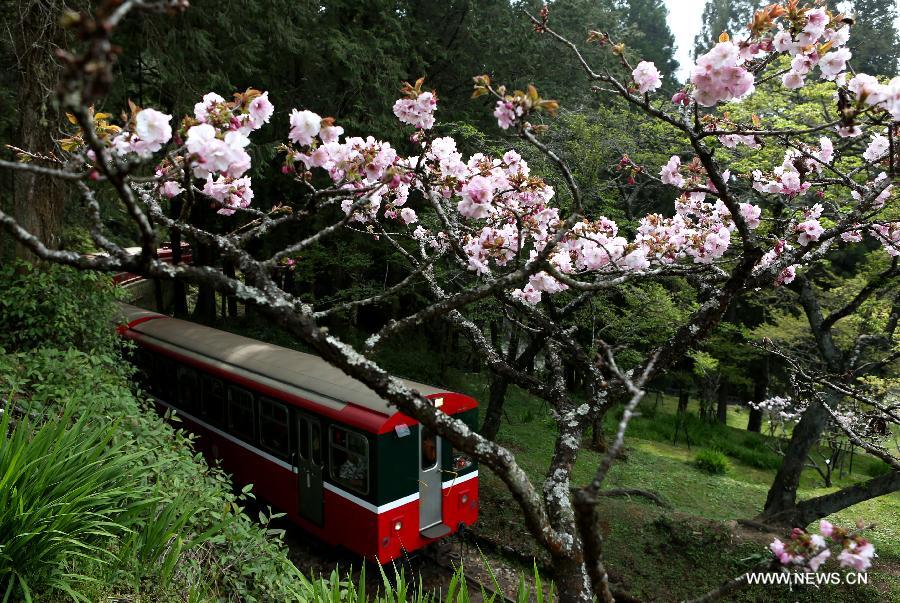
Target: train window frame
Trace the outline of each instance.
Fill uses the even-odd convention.
[[[245,442],[255,444],[257,439],[256,420],[257,414],[254,394],[249,390],[235,386],[229,385],[227,391],[227,411],[226,416],[228,432],[235,437]],[[235,428],[235,423],[232,411],[233,406],[239,404],[235,399],[234,393],[249,396],[249,408],[252,416],[250,421],[243,422],[250,425],[251,433],[248,434]]]
[[[305,413],[296,413],[297,418],[296,422],[297,426],[297,446],[298,456],[303,460],[310,463],[315,466],[320,468],[324,466],[322,453],[323,449],[322,425],[321,420]],[[318,444],[317,449],[314,444]]]
[[[157,353],[154,365],[154,381],[156,385],[156,390],[155,394],[160,400],[178,409],[178,402],[177,398],[178,392],[177,380],[171,380],[172,373],[177,370],[178,364],[172,357],[162,353]]]
[[[287,406],[281,402],[264,396],[259,396],[256,403],[257,415],[257,436],[260,447],[279,458],[283,459],[287,459],[291,448],[290,427],[290,412]],[[276,422],[282,425],[287,438],[283,448],[267,444],[264,437],[264,421],[272,422]],[[263,405],[268,405],[272,408],[276,408],[284,413],[284,420],[281,422],[271,416],[266,415],[263,411]]]
[[[371,483],[370,456],[370,446],[368,437],[364,434],[338,425],[329,425],[329,431],[328,444],[329,472],[331,479],[336,483],[363,495],[369,494]],[[334,459],[334,454],[336,449],[346,455],[363,455],[364,487],[355,486],[348,478],[341,477],[338,473],[339,469]],[[360,438],[364,442],[363,453],[350,449],[350,437]],[[346,435],[345,444],[335,442],[335,430],[343,431]]]
[[[419,425],[422,432],[420,439],[419,453],[420,461],[420,471],[425,472],[434,470],[438,465],[440,461],[438,450],[438,435],[434,432],[423,425]],[[434,456],[430,464],[426,465],[425,447],[426,437],[431,439],[432,452]]]
[[[156,356],[153,352],[146,348],[139,346],[135,348],[133,355],[133,362],[137,368],[136,378],[138,378],[143,390],[147,392],[153,393],[154,389]]]
[[[197,370],[192,367],[184,365],[177,365],[176,374],[177,408],[194,414],[199,407],[201,394],[200,383],[200,378]],[[193,379],[193,400],[185,401],[183,394],[188,378]]]
[[[310,459],[313,464],[314,465],[321,468],[324,465],[322,452],[323,444],[322,429],[321,422],[315,418],[310,424],[312,431],[310,442]],[[318,444],[318,449],[314,448],[314,444],[317,440]],[[318,439],[315,438],[315,433],[318,432]]]
[[[228,422],[228,387],[226,382],[219,378],[205,373],[201,373],[200,380],[200,390],[201,392],[199,414],[212,425],[217,427],[224,428]],[[213,413],[209,411],[212,394],[209,392],[212,388],[208,385],[216,382],[221,390],[220,396],[220,403],[221,409],[219,413]]]

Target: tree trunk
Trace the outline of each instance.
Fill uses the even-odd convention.
[[[215,290],[210,286],[202,284],[198,286],[198,292],[194,309],[192,315],[192,320],[205,324],[213,324],[216,318],[216,299]],[[192,258],[195,265],[205,266],[212,265],[213,261],[211,249],[207,246],[196,241],[193,246]]]
[[[673,443],[677,443],[679,432],[683,430],[685,439],[690,448],[690,438],[687,429],[687,410],[689,402],[689,390],[682,388],[679,392],[675,431],[673,437]]]
[[[23,1],[18,3],[16,26],[11,28],[20,77],[17,99],[18,115],[16,145],[25,150],[43,154],[53,154],[55,150],[54,137],[59,136],[60,116],[52,105],[59,72],[52,49],[62,45],[64,36],[58,24],[62,6],[56,2]],[[13,178],[13,215],[21,226],[35,235],[49,248],[58,248],[61,242],[66,190],[61,182],[53,178],[26,172],[16,172]],[[24,247],[17,244],[15,252],[18,257],[33,257]]]
[[[586,603],[594,601],[589,578],[584,563],[580,557],[565,557],[559,556],[552,559],[552,568],[559,601],[577,603],[582,602]],[[601,597],[599,601],[610,601],[612,600]]]
[[[717,393],[717,411],[716,416],[717,422],[723,425],[727,425],[727,400],[728,388],[726,383],[721,383]]]
[[[757,404],[767,399],[770,375],[770,366],[769,357],[767,354],[764,358],[754,364],[754,369],[753,381],[754,385],[753,400]],[[747,426],[747,430],[752,432],[761,433],[763,414],[762,410],[751,407]]]
[[[770,488],[764,508],[758,519],[763,522],[784,524],[790,523],[797,513],[796,495],[801,475],[809,454],[812,449],[818,442],[827,425],[830,415],[822,403],[817,399],[810,403],[794,430],[782,463]],[[830,327],[826,327],[821,307],[810,282],[805,276],[799,276],[791,286],[799,293],[799,300],[806,315],[820,355],[831,374],[842,374],[842,356],[833,339]],[[837,408],[841,399],[835,392],[829,392],[826,396],[825,403],[832,408]]]
[[[185,284],[179,279],[172,280],[172,309],[174,316],[181,318],[186,318],[188,314]],[[182,247],[182,239],[180,231],[174,228],[169,230],[170,243],[172,247],[172,261],[174,265],[181,264],[183,260]],[[183,206],[183,202],[179,195],[171,200],[171,213],[173,219],[179,219]]]
[[[492,372],[490,385],[488,405],[480,433],[489,440],[494,441],[499,431],[503,415],[505,399],[509,384],[509,380],[505,377]],[[517,359],[519,347],[519,332],[515,330],[511,333],[506,356],[507,362],[520,364],[525,358]],[[497,333],[495,347],[499,347],[499,335]],[[496,330],[496,323],[492,323],[492,332]],[[527,355],[532,347],[529,347],[523,354]]]
[[[192,315],[192,320],[205,324],[213,324],[217,317],[215,288],[201,282],[198,286],[198,291],[195,305]],[[192,241],[192,264],[199,266],[215,266],[216,260],[213,248],[198,241]],[[202,203],[195,202],[191,209],[191,223],[200,228],[207,228],[209,223],[209,208]]]
[[[237,299],[232,295],[226,295],[226,302],[227,318],[235,318],[237,315]],[[234,278],[235,274],[235,268],[233,262],[227,259],[223,259],[223,272],[226,276]]]
[[[794,429],[783,460],[768,493],[763,512],[758,518],[762,522],[778,524],[791,524],[797,512],[796,497],[801,475],[806,463],[809,453],[818,442],[824,430],[830,415],[821,402],[815,400],[809,406]],[[829,398],[828,403],[832,404],[833,400]]]
[[[864,501],[900,490],[900,472],[896,471],[891,472],[834,492],[800,502],[796,507],[796,513],[792,525],[803,527],[817,520]]]
[[[594,418],[592,425],[591,448],[596,451],[601,452],[606,452],[607,444],[603,427],[605,412]]]
[[[509,383],[508,379],[500,375],[492,374],[489,392],[488,404],[480,432],[481,435],[494,442],[499,431],[503,415],[504,402]]]

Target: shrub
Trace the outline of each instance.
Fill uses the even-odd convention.
[[[129,514],[117,516],[102,537],[92,542],[90,554],[68,558],[66,572],[91,577],[91,583],[82,585],[81,597],[91,600],[104,600],[112,594],[139,593],[144,600],[223,600],[227,601],[298,600],[303,576],[289,559],[281,543],[281,532],[270,528],[271,515],[262,514],[262,526],[245,514],[241,502],[251,496],[248,488],[236,495],[228,477],[221,471],[210,467],[191,450],[192,436],[168,424],[130,391],[129,370],[113,357],[92,355],[75,350],[36,349],[29,352],[4,353],[0,349],[0,399],[15,397],[16,403],[26,414],[51,417],[68,407],[95,437],[105,437],[104,463],[108,457],[140,458],[122,474],[130,490],[153,502]],[[25,580],[33,583],[32,569],[23,569]],[[7,494],[0,475],[0,493]],[[15,508],[0,500],[3,509]]]
[[[879,477],[895,470],[892,466],[880,459],[875,459],[866,469],[866,473],[871,477]]]
[[[0,347],[9,350],[23,350],[41,347],[70,348],[107,354],[118,346],[118,339],[111,326],[117,311],[115,290],[109,277],[99,273],[52,265],[35,266],[20,260],[0,267]]]
[[[702,449],[695,455],[694,464],[700,470],[710,474],[726,474],[730,467],[730,464],[726,456],[722,453],[716,450],[706,449]]]
[[[87,557],[104,564],[115,559],[108,548],[109,542],[130,532],[144,510],[156,502],[150,491],[135,475],[135,469],[143,460],[141,451],[126,452],[121,444],[112,444],[114,424],[99,430],[91,426],[89,418],[83,417],[72,423],[69,410],[36,428],[25,416],[10,429],[11,414],[9,405],[0,420],[0,548],[0,592],[8,594],[18,592],[28,601],[32,593],[53,590],[74,593],[78,582],[87,578],[74,572],[61,570],[63,562],[79,557]]]

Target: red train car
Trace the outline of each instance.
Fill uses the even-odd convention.
[[[211,463],[218,463],[241,484],[253,483],[256,495],[287,514],[292,521],[322,540],[384,563],[474,523],[478,512],[478,466],[464,454],[388,404],[370,389],[320,358],[123,304],[124,323],[119,332],[136,344],[134,359],[145,385],[162,409],[173,409],[188,429],[198,435],[197,445]],[[477,402],[470,397],[406,380],[447,414],[455,415],[474,428],[477,417]]]

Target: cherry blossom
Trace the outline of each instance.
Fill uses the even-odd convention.
[[[250,168],[250,157],[244,149],[249,143],[249,139],[238,131],[234,130],[227,132],[223,135],[207,122],[188,128],[186,146],[188,151],[195,159],[193,171],[195,176],[201,178],[213,173],[222,173],[235,178],[242,176]]]
[[[210,116],[211,113],[214,113],[217,107],[224,107],[225,103],[225,99],[214,92],[210,92],[203,96],[202,101],[195,104],[194,109],[194,115],[197,121],[204,124]]]
[[[436,109],[437,103],[433,93],[428,91],[419,93],[415,98],[402,98],[397,100],[393,107],[393,113],[402,122],[413,126],[420,129],[427,130],[433,127],[435,119],[433,113]]]
[[[821,73],[823,79],[834,80],[839,74],[845,70],[847,61],[851,58],[852,54],[848,48],[841,48],[825,54],[818,63]]]
[[[213,175],[209,174],[203,189],[204,194],[220,202],[222,206],[217,213],[224,215],[231,215],[235,213],[235,208],[245,208],[249,206],[253,198],[253,192],[251,188],[251,182],[249,177],[239,178],[231,178],[224,176],[220,176],[214,180]]]
[[[719,102],[740,98],[752,92],[754,88],[754,76],[739,65],[739,50],[732,41],[720,42],[710,51],[698,58],[697,62],[693,70],[691,80],[695,87],[694,98],[698,104],[705,106],[713,106]]]
[[[673,155],[665,166],[664,165],[660,172],[660,177],[663,183],[671,185],[680,188],[684,186],[685,180],[683,176],[679,172],[681,161],[679,157]]]
[[[882,244],[885,250],[890,256],[895,257],[900,256],[900,222],[893,222],[885,224],[876,224],[872,226],[872,233]]]
[[[299,111],[295,109],[291,112],[290,121],[290,125],[289,140],[306,147],[312,143],[313,138],[319,134],[321,127],[321,117],[312,111],[307,110]]]
[[[177,196],[182,193],[184,189],[179,183],[170,180],[163,183],[159,188],[160,194],[168,198],[173,198]]]
[[[248,109],[249,120],[248,121],[252,129],[257,129],[269,122],[274,112],[274,107],[268,98],[268,92],[264,92],[252,100]]]
[[[147,158],[162,148],[172,137],[172,130],[170,122],[172,117],[152,108],[148,108],[139,111],[134,118],[134,132],[123,131],[112,140],[113,148],[120,157],[132,152],[143,158]]]
[[[875,550],[873,545],[865,540],[859,541],[851,541],[847,547],[839,554],[838,559],[842,567],[852,567],[861,572],[867,570],[871,565],[872,559],[875,555]]]
[[[741,214],[747,224],[748,228],[755,229],[760,225],[761,207],[753,205],[749,203],[740,203],[739,205]]]
[[[869,162],[875,162],[888,154],[890,144],[888,138],[880,134],[876,134],[872,139],[862,156]]]
[[[490,202],[493,194],[493,187],[489,179],[482,176],[475,176],[463,187],[460,201],[458,205],[458,210],[461,215],[472,218],[484,218],[490,215],[492,211]]]
[[[851,567],[861,572],[868,570],[876,553],[873,545],[860,535],[837,527],[825,520],[821,520],[818,534],[808,532],[799,528],[793,528],[787,543],[776,537],[769,545],[769,549],[780,564],[784,566],[793,566],[801,569],[806,568],[816,573],[832,556],[831,546],[840,547],[841,550],[836,559],[841,568]]]
[[[514,124],[516,120],[523,113],[522,108],[510,101],[502,100],[498,100],[495,108],[494,115],[497,118],[499,127],[503,129],[507,129]]]
[[[776,278],[775,283],[776,286],[780,286],[792,283],[796,277],[798,265],[795,264],[787,267],[782,270]]]
[[[638,91],[642,94],[656,90],[661,86],[661,77],[659,72],[654,63],[647,61],[641,61],[633,71],[632,76],[636,85],[638,86]]]

